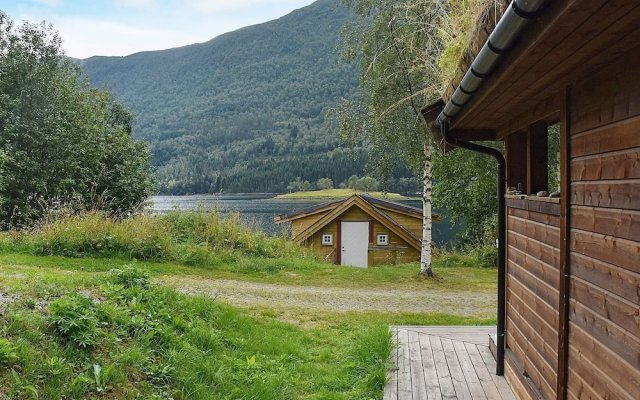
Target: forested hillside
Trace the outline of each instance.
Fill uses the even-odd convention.
[[[298,176],[311,181],[327,176],[338,184],[353,174],[363,175],[365,157],[362,150],[353,152],[338,148],[338,136],[324,124],[324,111],[340,98],[352,96],[357,88],[357,75],[353,66],[338,62],[338,41],[342,24],[350,18],[349,12],[336,0],[321,0],[279,19],[222,35],[208,42],[169,50],[139,53],[125,57],[94,57],[80,62],[95,86],[108,88],[126,102],[137,116],[135,134],[151,143],[159,183],[163,192],[178,193],[285,191],[287,184]]]

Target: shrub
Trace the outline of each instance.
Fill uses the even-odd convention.
[[[92,300],[79,294],[72,294],[60,298],[56,300],[49,305],[49,324],[60,337],[72,344],[81,348],[86,348],[91,347],[96,344],[99,336],[98,320],[96,310]]]
[[[114,269],[109,272],[108,280],[112,283],[122,285],[126,288],[138,287],[143,288],[148,288],[150,284],[149,274],[145,271],[128,264],[121,269]]]
[[[0,337],[0,365],[13,365],[19,360],[19,356],[16,347],[8,340]]]
[[[138,215],[122,220],[110,218],[100,212],[91,212],[75,215],[61,215],[44,222],[36,229],[28,234],[16,234],[0,236],[0,251],[4,248],[13,250],[22,249],[44,255],[56,255],[79,257],[90,255],[154,261],[172,261],[183,262],[191,265],[208,266],[235,259],[238,255],[256,256],[270,258],[277,258],[305,255],[299,246],[283,237],[271,237],[259,229],[246,223],[238,213],[222,215],[216,209],[209,211],[175,212],[164,215]]]

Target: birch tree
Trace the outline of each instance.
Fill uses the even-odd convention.
[[[356,21],[344,27],[343,34],[344,43],[343,56],[347,61],[360,64],[360,93],[357,99],[341,101],[331,112],[337,121],[342,137],[353,144],[364,142],[370,150],[368,166],[384,179],[390,176],[399,163],[403,163],[422,176],[423,186],[423,227],[420,274],[432,276],[431,258],[432,192],[432,134],[420,114],[421,109],[441,96],[442,88],[439,60],[443,50],[443,41],[438,31],[446,14],[445,2],[441,0],[342,0],[356,14]]]

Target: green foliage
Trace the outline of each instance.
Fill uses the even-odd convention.
[[[238,213],[231,213],[223,216],[216,210],[205,211],[201,210],[192,212],[173,212],[162,215],[151,215],[143,214],[124,219],[114,219],[102,213],[94,212],[67,216],[63,216],[43,222],[38,228],[28,233],[9,232],[1,236],[2,247],[7,250],[12,249],[22,249],[44,255],[59,255],[75,257],[90,255],[106,257],[122,257],[128,259],[183,262],[189,265],[206,266],[243,255],[272,258],[303,255],[303,251],[299,246],[283,237],[273,237],[254,227],[247,225]],[[133,272],[122,270],[123,278]]]
[[[15,346],[8,340],[0,337],[0,365],[12,365],[19,361],[20,358]]]
[[[150,278],[148,272],[145,271],[132,265],[127,265],[120,269],[114,269],[110,271],[108,279],[110,283],[121,285],[125,288],[139,287],[142,288],[148,288],[150,284]]]
[[[305,329],[277,321],[277,317],[257,317],[221,304],[209,298],[188,296],[157,286],[124,286],[107,283],[101,278],[91,278],[83,284],[101,300],[95,302],[76,294],[62,296],[49,305],[49,318],[42,320],[42,311],[24,308],[18,303],[12,305],[7,317],[0,320],[0,336],[4,337],[8,332],[24,345],[25,358],[17,368],[0,368],[0,387],[9,398],[136,398],[159,399],[184,398],[195,399],[262,399],[325,398],[356,399],[380,397],[390,344],[386,323],[341,323]],[[35,285],[44,288],[46,293],[35,294],[38,303],[77,288],[79,277],[51,269],[36,276],[18,290],[29,294]],[[72,331],[87,330],[87,320],[99,321],[100,333],[90,351],[60,344],[60,336]],[[46,330],[49,319],[65,329]],[[121,274],[112,271],[107,280],[120,279]],[[0,352],[8,341],[0,337]],[[55,285],[57,278],[65,283]]]
[[[376,326],[368,329],[362,334],[359,341],[355,342],[348,361],[351,366],[351,374],[357,379],[353,379],[359,384],[359,388],[367,398],[375,398],[379,393],[383,391],[386,381],[388,362],[391,353],[392,345],[391,336],[388,328],[384,326]]]
[[[333,181],[329,178],[320,178],[316,183],[316,188],[319,190],[324,190],[333,189],[334,185]]]
[[[341,100],[330,112],[338,124],[342,137],[353,145],[364,139],[369,149],[369,170],[385,181],[400,167],[409,166],[415,175],[421,176],[424,157],[423,146],[429,143],[428,129],[420,114],[421,109],[440,96],[438,80],[439,70],[436,61],[442,49],[437,33],[439,21],[445,14],[444,2],[427,0],[343,0],[356,14],[356,21],[345,24],[343,31],[343,56],[346,60],[359,65],[360,92],[358,98]]]
[[[60,47],[60,39],[50,26],[25,23],[16,29],[8,17],[0,11],[0,130],[0,206],[0,221],[11,226],[32,222],[41,217],[47,208],[65,206],[80,209],[99,209],[115,212],[127,213],[137,208],[153,189],[152,175],[149,166],[150,155],[145,144],[131,139],[132,115],[108,92],[92,89],[83,79],[77,66],[65,58]]]
[[[434,205],[439,208],[445,208],[454,223],[464,223],[465,228],[460,239],[462,244],[476,243],[485,244],[495,243],[497,214],[497,163],[494,158],[462,149],[457,149],[446,154],[435,152],[434,175],[440,180],[434,187],[433,193]],[[493,147],[497,144],[485,144]]]
[[[99,320],[97,316],[96,309],[91,299],[79,294],[71,294],[60,298],[52,302],[49,306],[49,323],[53,328],[57,335],[71,344],[80,348],[86,348],[94,346],[97,342],[100,332],[98,325]]]
[[[299,177],[296,178],[296,179],[290,182],[287,186],[287,190],[290,192],[304,192],[308,191],[312,189],[312,184],[308,181],[304,181]]]
[[[125,57],[92,57],[79,63],[97,87],[106,86],[125,101],[137,115],[136,136],[150,142],[161,191],[172,194],[234,192],[285,192],[287,183],[298,177],[312,182],[325,177],[341,183],[351,174],[364,172],[366,152],[362,146],[352,153],[340,149],[337,133],[324,121],[324,111],[341,98],[353,98],[358,85],[355,67],[338,63],[337,43],[341,24],[352,19],[352,14],[336,0],[321,0],[277,20],[231,32],[204,43],[168,50],[140,53]]]
[[[560,162],[559,158],[560,144],[560,124],[549,125],[548,128],[548,191],[550,192],[560,191],[560,186],[559,168]]]

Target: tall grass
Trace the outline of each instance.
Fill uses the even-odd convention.
[[[0,237],[0,248],[7,250],[20,250],[39,255],[58,255],[74,257],[91,256],[100,256],[153,261],[171,261],[200,266],[227,260],[234,260],[242,256],[252,256],[274,258],[306,255],[301,248],[283,237],[272,237],[260,230],[244,223],[238,213],[222,214],[215,210],[199,210],[191,212],[174,212],[163,215],[152,215],[144,214],[122,219],[111,218],[99,212],[89,212],[78,215],[65,215],[49,218],[36,227],[28,231],[3,233]]]

